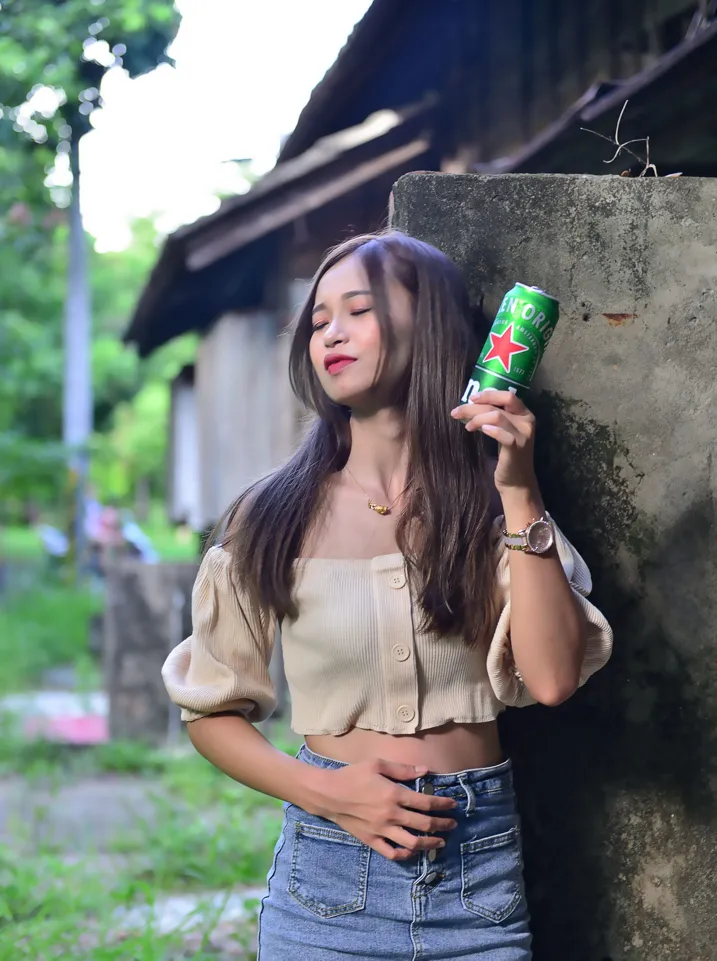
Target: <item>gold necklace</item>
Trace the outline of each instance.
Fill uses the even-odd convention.
[[[373,501],[368,493],[358,481],[348,466],[349,465],[345,465],[345,469],[367,498],[368,506],[369,509],[382,516],[390,514],[393,508],[405,491],[406,487],[403,488],[392,502],[388,505],[384,505],[378,504]],[[389,480],[389,488],[393,477],[394,470]]]

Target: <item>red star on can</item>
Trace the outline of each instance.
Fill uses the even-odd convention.
[[[512,356],[530,349],[526,346],[513,340],[513,324],[510,324],[502,334],[497,334],[490,331],[491,348],[482,360],[483,364],[495,359],[501,363],[506,373],[510,373]]]

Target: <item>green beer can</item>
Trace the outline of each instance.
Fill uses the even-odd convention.
[[[461,399],[461,403],[467,403],[473,393],[490,388],[511,391],[522,397],[527,391],[558,321],[559,313],[559,301],[539,288],[516,283],[514,287],[504,296],[485,344]]]

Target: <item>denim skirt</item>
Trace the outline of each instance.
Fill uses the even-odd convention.
[[[530,961],[531,941],[523,883],[521,845],[510,760],[493,767],[425,777],[405,783],[410,789],[456,799],[458,807],[449,814],[459,826],[443,835],[447,846],[435,852],[423,852],[405,861],[389,861],[334,824],[288,803],[260,911],[257,961],[331,961],[343,957],[371,961]],[[321,757],[304,746],[297,756],[306,763],[326,769],[339,769],[344,763]]]

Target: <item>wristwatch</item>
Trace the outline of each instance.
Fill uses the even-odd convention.
[[[555,542],[554,528],[551,516],[546,512],[543,516],[530,522],[523,530],[513,533],[503,530],[504,542],[508,549],[522,551],[526,553],[542,555],[549,551]]]

